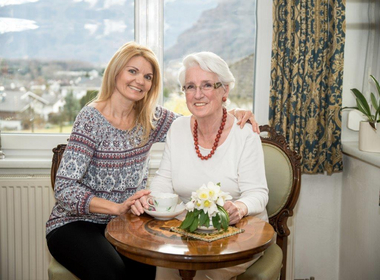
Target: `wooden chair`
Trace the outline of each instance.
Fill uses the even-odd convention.
[[[52,257],[52,259],[50,263],[49,262],[48,272],[48,276],[49,280],[78,280],[78,278]],[[61,144],[54,148],[53,149],[53,154],[51,170],[51,185],[54,192],[54,188],[56,176],[64,151],[66,147],[66,144]]]
[[[57,147],[53,148],[53,154],[51,170],[51,185],[54,191],[55,182],[56,176],[62,157],[66,147],[66,144],[59,144]]]
[[[300,157],[296,152],[290,150],[285,138],[281,135],[277,134],[275,130],[267,125],[260,126],[262,144],[264,152],[266,176],[269,190],[269,199],[267,209],[270,224],[274,227],[277,235],[275,244],[271,245],[260,259],[247,269],[247,271],[236,278],[239,280],[275,280],[279,279],[286,280],[287,248],[287,239],[290,233],[287,223],[288,217],[293,216],[293,210],[297,202],[299,196],[301,180]]]

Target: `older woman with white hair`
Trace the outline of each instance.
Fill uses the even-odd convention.
[[[192,53],[183,59],[183,65],[179,73],[179,81],[186,96],[186,104],[193,116],[182,117],[175,120],[168,132],[163,157],[158,171],[150,186],[151,191],[169,192],[177,193],[182,201],[188,203],[192,193],[202,185],[210,181],[221,183],[221,190],[230,194],[233,199],[225,203],[224,207],[229,214],[231,224],[235,224],[247,215],[253,215],[268,222],[266,207],[268,200],[268,191],[266,179],[263,152],[260,137],[247,125],[242,129],[238,129],[233,115],[229,114],[224,106],[230,91],[234,86],[235,80],[226,62],[214,53],[207,52]],[[238,275],[244,272],[255,260],[237,266],[219,269],[197,271],[195,279],[234,279]],[[178,270],[165,268],[157,267],[156,279],[181,279]],[[145,195],[131,207],[131,211],[138,216],[148,207]]]

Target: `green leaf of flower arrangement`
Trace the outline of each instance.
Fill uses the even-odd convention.
[[[225,213],[221,211],[219,214],[221,221],[222,228],[226,231],[228,228],[228,218]]]
[[[180,227],[181,229],[186,230],[192,225],[194,213],[196,211],[191,211],[193,212],[187,212],[187,214],[185,218],[181,224]]]
[[[206,226],[208,227],[210,222],[208,214],[206,213],[202,210],[200,214],[199,225],[200,226]]]
[[[220,220],[221,225],[224,230],[226,231],[228,229],[229,221],[229,215],[227,211],[222,206],[218,205]]]
[[[220,218],[218,214],[216,216],[212,217],[212,222],[214,227],[219,231],[221,228]]]
[[[189,230],[190,232],[194,232],[198,227],[199,215],[195,215],[197,216],[194,216],[193,222],[190,227]]]

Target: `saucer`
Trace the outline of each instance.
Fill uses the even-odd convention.
[[[177,205],[174,211],[175,212],[164,212],[150,211],[146,209],[144,211],[151,216],[159,220],[169,220],[179,215],[184,211],[185,211],[185,205],[182,201],[181,203]]]

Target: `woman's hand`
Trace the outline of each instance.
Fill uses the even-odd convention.
[[[105,214],[114,215],[121,215],[126,213],[130,210],[132,205],[138,200],[142,197],[145,196],[149,195],[151,191],[149,190],[142,190],[137,192],[122,203],[116,203],[112,201],[105,199],[97,197],[93,197],[90,202],[89,209],[90,212],[93,213]]]
[[[145,197],[150,194],[150,190],[140,190],[123,202],[124,203],[119,204],[119,211],[120,213],[118,215],[124,214],[131,210],[131,211],[134,215],[133,208],[136,202],[140,202],[138,201],[143,197]],[[142,213],[144,212],[143,210]]]
[[[239,124],[242,129],[246,123],[249,122],[252,126],[252,130],[257,133],[260,133],[259,124],[256,122],[254,114],[250,111],[248,110],[238,109],[239,108],[229,111],[229,112],[234,115],[237,120],[238,120],[237,124]]]
[[[149,207],[148,202],[147,204],[148,195],[145,195],[139,198],[140,199],[135,200],[134,204],[131,207],[131,213],[138,216],[144,213],[144,209],[148,209]]]
[[[223,207],[224,207],[227,212],[228,212],[230,220],[229,224],[232,225],[236,224],[237,223],[248,213],[248,209],[246,205],[242,202],[237,201],[235,202],[230,201],[226,201]]]

